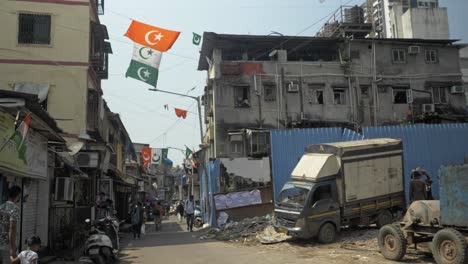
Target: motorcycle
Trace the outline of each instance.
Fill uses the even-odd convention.
[[[113,243],[110,237],[103,231],[102,231],[105,227],[109,219],[106,218],[93,222],[89,219],[84,220],[89,226],[89,236],[86,241],[85,244],[84,256],[79,259],[79,263],[109,264],[117,262],[117,257],[114,252],[114,248]]]

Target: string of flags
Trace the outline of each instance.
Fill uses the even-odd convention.
[[[133,19],[125,35],[134,42],[134,47],[131,61],[126,73],[126,76],[146,83],[156,88],[159,74],[159,68],[162,56],[162,54],[170,49],[179,37],[180,32],[161,28],[143,23]],[[201,42],[202,36],[193,32],[192,44],[199,45]]]

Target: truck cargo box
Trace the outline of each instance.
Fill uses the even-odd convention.
[[[344,176],[337,179],[338,183],[345,188],[339,190],[340,200],[345,203],[363,200],[398,193],[404,191],[403,170],[403,152],[401,140],[386,138],[381,139],[375,139],[312,145],[307,147],[305,152],[317,155],[335,155],[341,167],[341,172]]]

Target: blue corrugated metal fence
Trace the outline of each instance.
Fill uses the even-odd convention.
[[[275,130],[271,131],[271,145],[272,175],[275,198],[278,193],[286,181],[290,180],[290,175],[298,160],[303,154],[306,146],[313,144],[336,142],[385,137],[395,138],[399,138],[403,140],[404,152],[404,159],[406,186],[408,186],[410,178],[410,170],[418,166],[425,168],[434,179],[433,192],[434,196],[438,198],[439,190],[439,182],[436,177],[439,169],[442,164],[457,163],[463,162],[465,156],[468,152],[468,124],[443,124],[441,125],[418,125],[396,126],[367,127],[363,129],[362,135],[351,130],[339,128],[295,129],[289,130]]]

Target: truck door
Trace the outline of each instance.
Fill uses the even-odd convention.
[[[309,212],[307,217],[308,221],[308,229],[312,234],[316,234],[323,223],[328,222],[334,223],[337,228],[339,228],[340,220],[339,222],[340,216],[339,209],[338,196],[337,189],[335,181],[330,181],[317,184],[313,190],[310,199],[308,206],[309,206]]]

